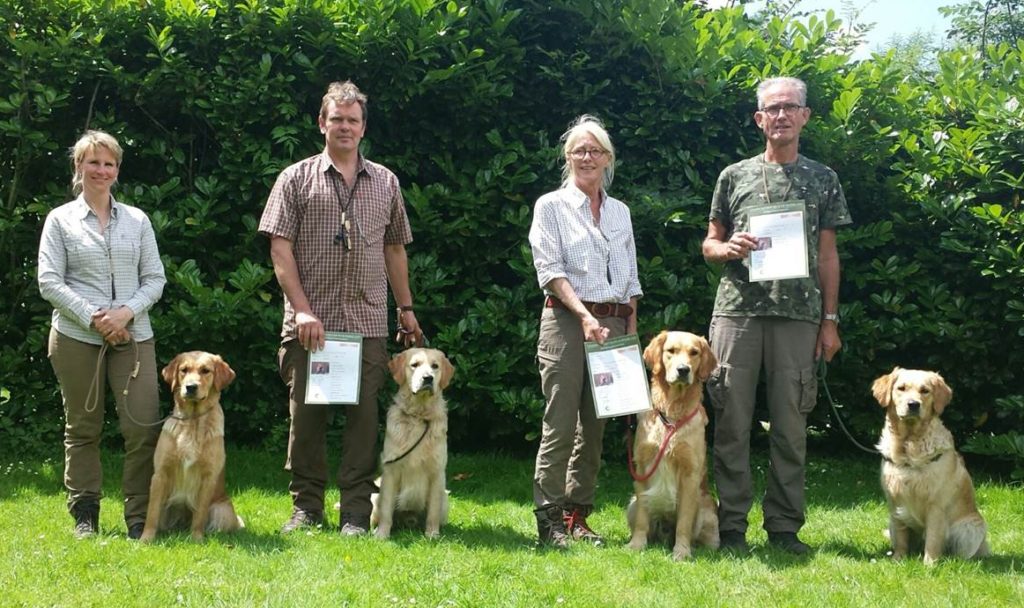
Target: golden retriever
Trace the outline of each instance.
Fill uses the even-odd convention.
[[[654,410],[640,414],[633,449],[633,458],[635,469],[634,496],[626,512],[631,533],[629,549],[642,550],[650,539],[667,540],[674,536],[673,559],[682,560],[690,558],[693,541],[717,550],[719,543],[717,505],[707,489],[705,426],[709,420],[702,404],[703,384],[718,365],[706,339],[690,333],[662,331],[645,349],[642,357],[651,371],[651,393]]]
[[[376,527],[375,533],[378,538],[387,539],[396,521],[408,525],[423,525],[426,537],[438,537],[441,526],[447,522],[448,500],[446,489],[447,439],[447,410],[442,391],[449,385],[454,373],[454,368],[443,352],[434,349],[414,348],[395,355],[389,363],[389,369],[400,387],[388,412],[382,454],[382,472],[379,495],[374,497],[371,524]]]
[[[225,489],[224,415],[220,403],[220,392],[234,380],[236,374],[220,356],[199,351],[178,354],[162,371],[163,379],[171,386],[174,402],[174,412],[164,423],[154,454],[154,469],[145,524],[140,541],[152,542],[158,530],[189,526],[193,540],[203,541],[204,532],[233,531],[244,527],[244,522],[237,515]]]
[[[889,534],[895,559],[901,559],[913,548],[919,548],[923,542],[924,562],[931,566],[945,553],[967,558],[989,555],[986,525],[976,506],[972,481],[961,456],[955,449],[952,435],[939,419],[952,397],[952,391],[939,374],[929,371],[909,370],[896,367],[892,372],[876,379],[872,387],[873,396],[886,411],[886,420],[877,448],[882,455],[881,482],[890,511]]]

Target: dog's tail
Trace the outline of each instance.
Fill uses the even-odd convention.
[[[968,560],[973,557],[983,557],[989,555],[989,549],[986,541],[987,527],[983,519],[979,515],[960,520],[950,527],[946,540],[946,552],[951,555],[955,555]]]

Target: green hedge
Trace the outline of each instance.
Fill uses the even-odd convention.
[[[182,350],[197,348],[221,352],[239,374],[225,400],[231,441],[283,446],[285,390],[275,371],[281,297],[269,265],[268,244],[254,230],[272,181],[282,168],[321,149],[315,114],[327,81],[350,78],[371,96],[365,153],[395,170],[402,182],[414,232],[409,266],[419,317],[434,346],[447,350],[458,370],[451,392],[451,440],[459,447],[520,447],[537,435],[542,404],[533,357],[541,298],[526,242],[533,200],[559,183],[558,136],[572,117],[588,111],[605,119],[622,159],[612,191],[632,206],[645,297],[641,303],[640,332],[646,336],[666,327],[706,332],[718,274],[699,256],[711,190],[721,168],[763,147],[752,121],[754,83],[765,75],[792,74],[808,81],[814,115],[805,135],[804,152],[837,169],[857,224],[840,233],[844,348],[828,379],[856,433],[869,442],[882,422],[867,390],[871,380],[896,364],[940,369],[957,393],[947,418],[959,437],[978,440],[1021,423],[1024,401],[1012,378],[1024,360],[1020,207],[1022,156],[1020,49],[993,49],[982,59],[963,49],[945,54],[933,80],[917,81],[888,56],[850,65],[834,46],[840,24],[832,18],[758,23],[737,10],[711,11],[671,0],[530,1],[310,0],[243,1],[11,0],[0,6],[0,189],[0,367],[0,430],[17,450],[59,443],[60,397],[44,354],[49,311],[35,287],[35,253],[45,212],[69,198],[66,149],[86,126],[109,130],[127,146],[119,196],[152,216],[170,283],[153,313],[161,362]],[[814,425],[831,434],[826,408],[817,409]]]

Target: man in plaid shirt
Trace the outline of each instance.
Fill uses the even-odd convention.
[[[290,429],[286,470],[291,471],[292,514],[281,533],[324,524],[324,495],[327,478],[326,429],[337,406],[304,403],[309,352],[324,348],[326,330],[350,332],[363,335],[359,404],[343,406],[346,418],[337,482],[341,491],[341,533],[348,536],[367,533],[376,468],[378,424],[377,393],[387,379],[387,285],[389,281],[399,312],[398,322],[406,345],[422,341],[422,334],[413,311],[405,246],[413,240],[397,177],[386,167],[363,158],[358,149],[366,127],[366,97],[351,81],[332,83],[323,98],[318,123],[326,145],[321,153],[289,166],[280,174],[270,194],[258,230],[270,238],[274,270],[285,297],[281,347],[278,354],[280,374],[289,387]]]

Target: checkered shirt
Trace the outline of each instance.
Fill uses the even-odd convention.
[[[387,336],[387,278],[384,256],[384,245],[411,243],[412,236],[398,179],[389,169],[360,157],[354,194],[334,167],[325,149],[322,153],[289,166],[279,176],[270,194],[258,228],[260,233],[269,237],[280,236],[292,242],[301,285],[314,313],[327,331],[347,331],[370,337]],[[286,297],[281,337],[287,340],[296,337],[295,311]],[[342,227],[341,215],[344,208],[351,223],[351,251],[335,239]]]
[[[584,301],[604,303],[628,303],[630,298],[643,296],[638,277],[635,245],[629,208],[622,202],[604,193],[600,225],[595,225],[589,206],[590,200],[578,187],[570,183],[559,190],[545,194],[537,200],[529,238],[539,285],[543,288],[553,279],[566,278],[579,298]],[[545,289],[547,296],[554,293]]]
[[[103,343],[102,335],[90,327],[93,315],[98,309],[128,306],[134,313],[134,318],[127,327],[136,341],[148,340],[154,336],[148,311],[160,298],[166,281],[153,229],[148,217],[142,210],[117,202],[111,197],[112,206],[110,219],[104,233],[99,232],[99,219],[87,204],[83,195],[50,211],[44,223],[38,254],[38,282],[41,296],[54,306],[52,325],[58,332],[79,341],[99,345]]]

